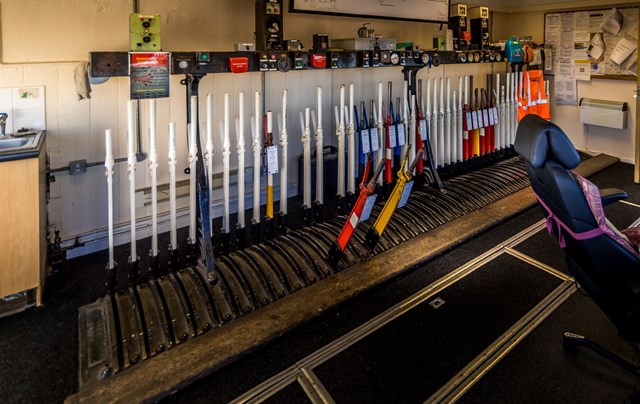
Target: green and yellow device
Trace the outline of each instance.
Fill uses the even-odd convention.
[[[130,49],[133,51],[161,51],[160,20],[160,15],[150,14],[130,14]]]

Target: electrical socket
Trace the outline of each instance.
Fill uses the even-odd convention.
[[[78,160],[69,162],[68,168],[69,170],[69,174],[71,175],[82,174],[86,172],[86,160],[82,159],[84,160]]]

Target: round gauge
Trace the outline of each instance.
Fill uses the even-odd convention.
[[[400,61],[400,55],[399,57],[398,53],[392,52],[390,56],[390,60],[391,64],[396,65],[398,65]]]
[[[288,57],[279,57],[277,60],[276,65],[277,63],[277,69],[282,72],[287,72],[291,70],[292,64],[291,59]]]
[[[500,52],[496,52],[495,57],[495,59],[497,62],[501,62],[503,58],[502,53]]]
[[[493,62],[496,60],[496,53],[492,51],[489,54],[489,59],[492,63]]]
[[[469,52],[467,55],[467,62],[473,62],[474,55],[473,52]]]
[[[425,53],[423,53],[421,57],[422,63],[426,65],[428,65],[430,61],[430,57],[429,54]]]
[[[189,65],[189,63],[185,60],[181,60],[178,64],[179,68],[184,69],[186,69]]]
[[[473,56],[473,62],[478,63],[476,62],[480,62],[480,58],[481,58],[479,53],[474,53]]]
[[[457,61],[460,63],[466,63],[467,61],[467,57],[466,53],[459,53],[457,57]]]

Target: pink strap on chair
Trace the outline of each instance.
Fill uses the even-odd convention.
[[[558,227],[558,239],[561,248],[565,248],[566,244],[563,235],[563,231],[568,233],[572,237],[577,240],[583,240],[590,239],[605,234],[615,241],[637,258],[640,259],[640,253],[625,239],[608,227],[602,203],[600,192],[598,187],[586,179],[572,172],[571,173],[574,177],[580,186],[590,209],[598,225],[598,228],[579,233],[574,232],[554,214],[551,210],[537,194],[534,194],[541,205],[547,212],[546,224],[550,235],[552,232],[552,221],[555,221]]]
[[[546,219],[546,224],[549,234],[551,235],[553,230],[552,221],[555,221],[558,226],[558,239],[561,248],[565,248],[566,244],[562,230],[566,231],[571,237],[577,240],[584,240],[593,238],[606,233],[601,227],[584,232],[578,233],[574,232],[556,216],[538,195],[534,193],[535,196],[543,208],[547,211],[548,215]]]

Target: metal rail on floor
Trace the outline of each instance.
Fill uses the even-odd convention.
[[[493,343],[480,355],[428,400],[430,402],[445,402],[458,397],[469,388],[545,318],[573,293],[573,279],[568,276],[513,249],[513,248],[541,230],[545,227],[545,221],[541,220],[478,256],[362,325],[337,339],[232,401],[232,403],[257,403],[262,402],[296,381],[300,382],[299,375],[302,370],[312,370],[416,307],[430,300],[444,290],[467,276],[502,254],[509,254],[563,280],[562,284],[558,287]],[[309,399],[315,400],[314,396],[309,395]],[[300,383],[306,392],[305,385]],[[324,394],[328,394],[324,388]]]

